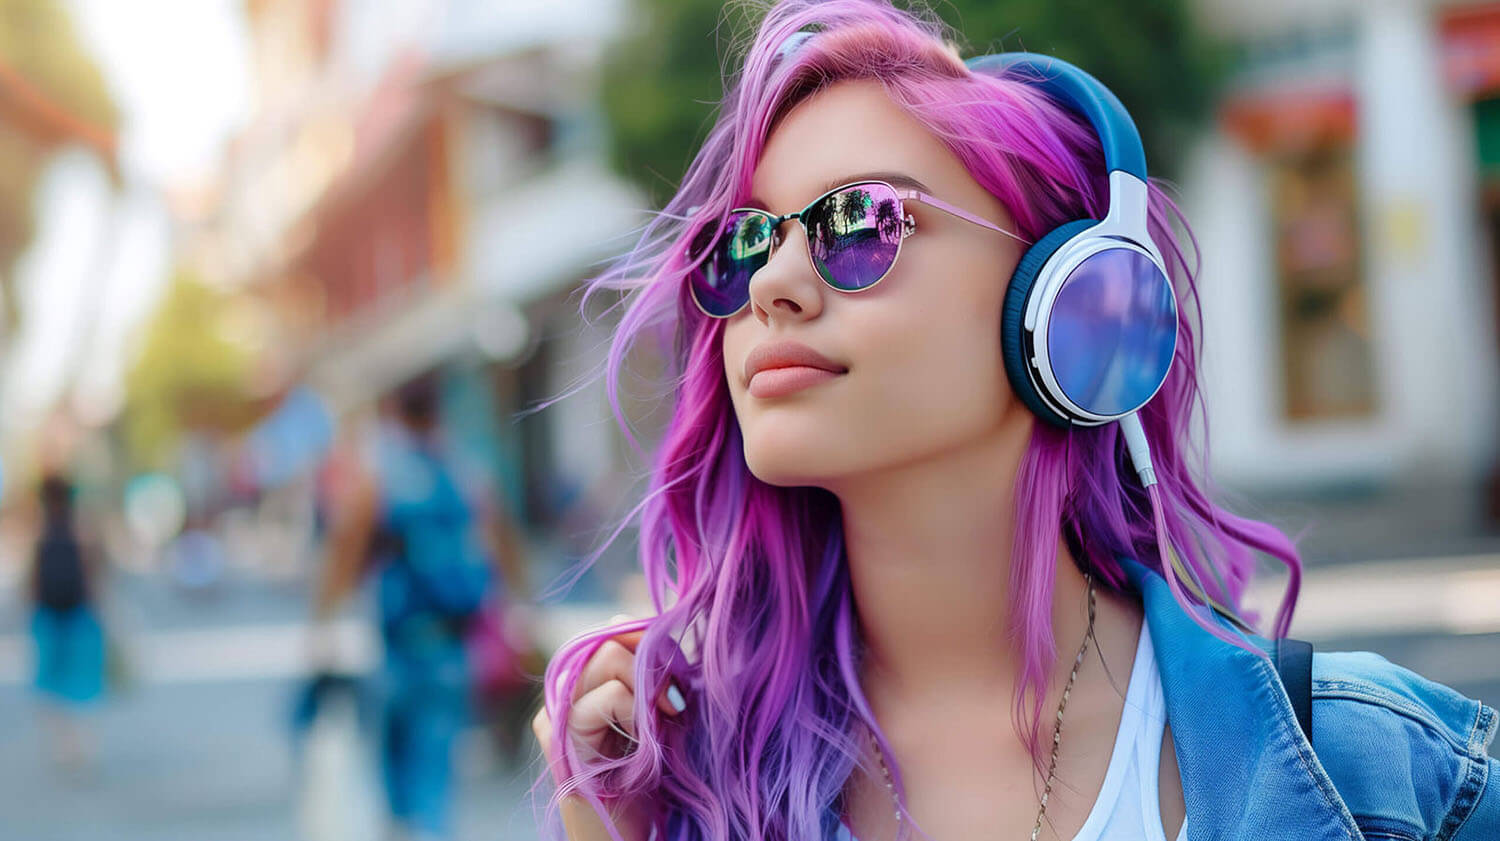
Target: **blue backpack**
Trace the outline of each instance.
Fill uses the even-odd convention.
[[[36,598],[39,604],[54,611],[67,611],[83,605],[88,597],[82,553],[77,537],[66,523],[48,526],[36,546],[34,561],[36,565]]]
[[[396,438],[381,447],[379,469],[382,518],[375,545],[376,560],[381,564],[380,609],[383,628],[389,633],[419,617],[435,620],[460,635],[479,612],[492,583],[491,567],[479,537],[472,504],[466,498],[446,457],[432,448]]]

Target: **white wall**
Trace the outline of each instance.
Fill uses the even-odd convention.
[[[1429,10],[1418,0],[1373,0],[1360,6],[1352,81],[1359,115],[1357,160],[1365,269],[1379,408],[1373,419],[1288,425],[1283,419],[1269,200],[1264,169],[1243,147],[1220,133],[1204,139],[1185,168],[1185,208],[1204,248],[1203,298],[1205,327],[1204,388],[1210,422],[1212,469],[1222,480],[1244,484],[1296,484],[1331,480],[1474,476],[1496,446],[1498,379],[1489,274],[1474,196],[1474,158],[1467,107],[1446,91]]]
[[[1496,378],[1491,310],[1482,306],[1481,292],[1490,282],[1476,256],[1485,243],[1477,236],[1472,174],[1476,166],[1463,104],[1449,92],[1442,74],[1438,37],[1425,4],[1414,0],[1382,0],[1368,4],[1362,23],[1357,82],[1360,105],[1360,172],[1378,369],[1383,371],[1392,435],[1399,447],[1393,469],[1453,472],[1468,470],[1494,437]]]

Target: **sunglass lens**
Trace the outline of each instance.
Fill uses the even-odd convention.
[[[893,189],[883,184],[859,184],[830,194],[813,205],[804,218],[814,263],[825,280],[836,288],[848,291],[864,289],[878,282],[893,265],[900,245],[903,225],[901,201]]]
[[[735,314],[748,302],[750,277],[768,260],[771,232],[769,219],[760,213],[737,212],[731,214],[721,226],[707,226],[694,241],[691,254],[700,261],[690,278],[692,292],[700,307],[708,314],[717,317],[725,317]]]

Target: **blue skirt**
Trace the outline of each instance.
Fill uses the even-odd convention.
[[[105,644],[102,628],[94,614],[86,605],[64,611],[42,607],[37,608],[32,616],[31,631],[36,647],[36,671],[34,685],[43,694],[74,704],[85,704],[98,698],[103,694],[105,679]]]

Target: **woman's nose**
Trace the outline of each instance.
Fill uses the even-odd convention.
[[[751,310],[762,323],[768,323],[772,318],[801,320],[816,317],[821,311],[826,288],[813,267],[809,255],[809,245],[802,225],[795,220],[786,220],[770,234],[774,239],[780,233],[783,239],[773,247],[769,261],[750,278],[749,291]]]

